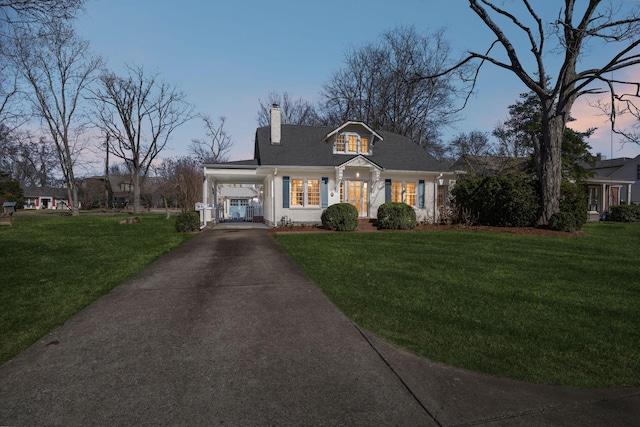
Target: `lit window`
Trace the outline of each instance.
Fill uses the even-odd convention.
[[[368,137],[362,137],[356,134],[351,134],[347,133],[345,134],[341,134],[336,136],[334,151],[336,153],[354,153],[369,154],[370,150],[370,146]]]
[[[348,138],[348,152],[355,153],[357,152],[358,140],[358,139],[357,135],[349,135]]]
[[[368,153],[369,151],[368,142],[368,138],[364,137],[361,137],[360,146],[360,152],[363,153]]]
[[[307,206],[320,206],[320,187],[318,179],[309,179],[307,182]]]
[[[292,179],[290,182],[291,188],[290,203],[292,207],[320,207],[320,179]]]
[[[406,204],[410,205],[411,206],[416,206],[416,183],[412,182],[407,182],[406,185]]]
[[[396,181],[391,183],[391,201],[394,202],[403,202],[402,187],[402,182],[401,182]]]
[[[304,181],[301,179],[291,179],[291,206],[304,206]]]

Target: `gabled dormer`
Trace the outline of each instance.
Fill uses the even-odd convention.
[[[361,122],[354,122],[350,121],[331,132],[325,137],[325,141],[332,144],[334,154],[361,155],[367,156],[372,154],[374,149],[375,144],[383,140],[383,138],[365,124]]]

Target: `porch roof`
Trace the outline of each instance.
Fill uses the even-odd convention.
[[[237,184],[241,183],[252,184],[262,184],[267,176],[266,172],[257,170],[259,167],[256,160],[251,160],[247,161],[242,161],[217,164],[208,164],[204,165],[205,175],[214,175],[216,182],[224,184]]]

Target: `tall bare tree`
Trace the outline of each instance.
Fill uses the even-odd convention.
[[[228,161],[228,153],[233,145],[231,137],[224,128],[226,117],[220,117],[217,125],[211,117],[207,116],[200,116],[205,125],[206,139],[193,139],[191,144],[189,150],[201,164],[223,163]]]
[[[111,72],[104,73],[101,77],[101,87],[94,92],[94,102],[98,125],[105,135],[109,135],[108,142],[108,149],[111,154],[123,160],[131,171],[134,191],[134,212],[141,212],[141,186],[153,162],[166,146],[175,129],[193,118],[193,108],[186,100],[186,95],[175,87],[160,80],[158,73],[146,74],[142,66],[127,66],[128,76],[120,77]]]
[[[562,144],[565,127],[569,119],[572,107],[578,97],[588,94],[609,93],[613,101],[628,97],[637,97],[640,93],[640,83],[630,80],[614,79],[611,74],[640,64],[640,7],[622,3],[591,0],[584,2],[565,0],[550,20],[545,21],[530,0],[501,3],[504,7],[488,0],[469,0],[470,8],[493,34],[495,39],[484,53],[472,51],[458,65],[467,64],[474,60],[480,60],[480,65],[488,63],[513,73],[538,99],[541,107],[541,133],[532,140],[537,172],[541,183],[540,190],[542,206],[539,224],[546,224],[551,216],[560,210],[560,189],[562,177]],[[596,43],[604,43],[612,54],[599,56],[593,61],[587,61],[590,52]],[[529,43],[518,48],[517,43],[522,36]],[[430,78],[441,75],[431,73]],[[557,58],[560,65],[554,66]]]
[[[17,39],[15,59],[29,88],[27,95],[37,117],[41,120],[55,145],[58,159],[67,189],[72,215],[79,216],[78,190],[74,168],[84,147],[80,138],[83,131],[80,112],[81,102],[90,85],[97,77],[97,73],[102,64],[102,59],[92,55],[87,42],[79,38],[65,22],[53,22],[48,24],[47,31],[32,35],[25,32]]]
[[[11,103],[19,94],[17,82],[18,73],[14,62],[9,60],[17,38],[29,33],[33,34],[47,30],[47,24],[53,22],[67,21],[75,17],[79,11],[83,9],[85,0],[0,0],[0,122],[8,127],[17,126],[25,119],[25,112],[20,108],[22,104],[18,102]]]
[[[424,36],[411,27],[394,29],[383,34],[380,41],[349,51],[346,55],[346,66],[334,74],[321,91],[323,114],[329,123],[336,125],[349,120],[363,121],[375,129],[393,132],[407,136],[432,152],[438,152],[442,129],[460,119],[456,105],[461,88],[454,84],[454,78],[451,74],[429,79],[415,78],[419,76],[438,74],[453,62],[451,50],[441,30]],[[465,67],[459,67],[458,71],[463,72]]]
[[[270,110],[273,104],[277,104],[281,110],[281,119],[283,124],[302,125],[312,126],[324,124],[324,120],[319,115],[315,106],[302,98],[295,99],[287,92],[280,94],[276,92],[271,92],[265,100],[259,99],[258,119],[258,127],[269,126],[270,122]]]

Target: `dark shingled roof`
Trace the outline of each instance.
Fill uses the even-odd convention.
[[[255,157],[261,166],[339,166],[358,155],[334,154],[332,140],[325,141],[325,137],[335,129],[327,126],[315,126],[281,125],[281,144],[271,144],[270,126],[257,128],[256,135]],[[381,131],[376,131],[384,140],[374,140],[373,154],[362,156],[384,169],[391,170],[444,172],[450,170],[447,166],[437,160],[410,139],[397,134]]]

